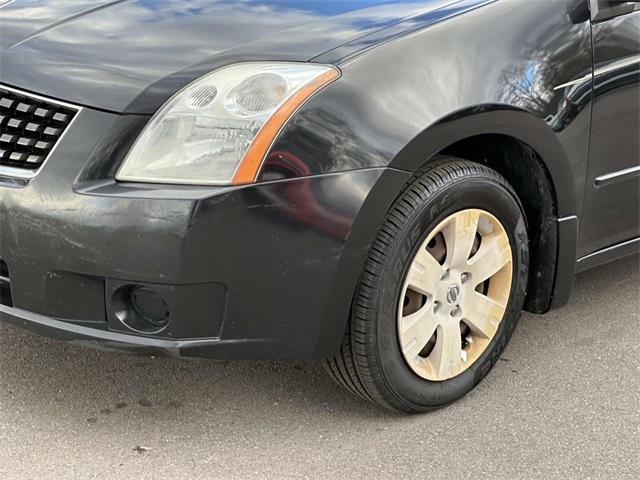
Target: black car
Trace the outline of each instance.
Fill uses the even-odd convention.
[[[522,310],[541,314],[567,303],[575,273],[640,251],[640,2],[612,0],[242,0],[74,0],[0,0],[0,317],[7,322],[77,344],[149,354],[228,359],[319,359],[347,390],[390,409],[417,413],[452,402],[469,392],[491,370],[514,331]]]

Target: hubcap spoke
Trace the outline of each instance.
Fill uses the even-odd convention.
[[[432,337],[437,327],[437,321],[436,317],[432,312],[430,306],[425,306],[416,312],[402,318],[401,337],[403,341],[402,350],[406,358],[415,359],[424,348]]]
[[[506,309],[505,306],[480,293],[474,292],[466,298],[462,306],[463,314],[463,321],[476,333],[487,339],[491,339],[495,334]]]
[[[425,294],[434,294],[438,284],[444,272],[443,268],[429,252],[425,249],[421,248],[415,258],[410,268],[407,279],[407,285],[413,289]]]
[[[507,235],[494,234],[483,238],[480,248],[476,254],[470,259],[468,268],[472,275],[474,286],[476,286],[492,277],[506,265],[511,262],[511,251]]]
[[[455,215],[452,221],[447,225],[443,231],[447,248],[447,265],[462,268],[466,265],[472,250],[478,229],[479,215],[479,210],[466,210]]]
[[[462,367],[462,359],[461,336],[459,323],[453,322],[449,322],[439,326],[438,329],[437,340],[434,349],[428,358],[434,370],[439,377],[444,378],[448,378],[456,374]]]

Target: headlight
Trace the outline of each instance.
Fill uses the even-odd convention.
[[[202,77],[185,87],[164,104],[148,123],[129,152],[116,176],[121,181],[210,185],[224,185],[250,183],[255,180],[264,158],[276,137],[288,120],[301,104],[321,88],[340,76],[334,67],[304,63],[245,63],[225,67]]]

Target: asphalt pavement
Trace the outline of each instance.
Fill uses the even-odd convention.
[[[434,413],[418,416],[393,414],[350,396],[332,383],[319,365],[311,362],[212,362],[140,357],[95,351],[46,339],[0,323],[0,479],[21,479],[277,479],[286,478],[413,479],[640,479],[640,260],[635,257],[579,275],[570,306],[543,316],[524,315],[508,349],[482,384],[460,402]]]

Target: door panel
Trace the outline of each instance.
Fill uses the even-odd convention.
[[[579,257],[630,239],[640,236],[640,11],[620,15],[593,24],[594,67],[594,81],[591,142],[585,200],[580,229]]]

